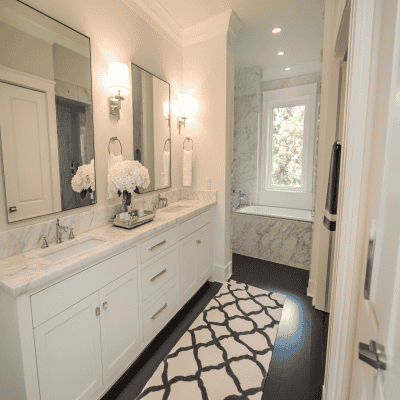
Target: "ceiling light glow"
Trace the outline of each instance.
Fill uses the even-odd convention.
[[[272,30],[273,31],[271,32],[275,34],[281,32],[281,28],[275,28]]]
[[[276,54],[279,56],[284,55],[284,53],[285,52],[281,51]]]
[[[287,71],[292,70],[290,69],[292,68],[288,67],[284,69]]]

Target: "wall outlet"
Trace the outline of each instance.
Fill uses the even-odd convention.
[[[210,190],[211,188],[211,179],[212,178],[208,177],[206,179],[206,184],[207,190]]]

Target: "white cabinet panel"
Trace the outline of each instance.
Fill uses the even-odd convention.
[[[178,234],[176,228],[172,228],[141,243],[141,259],[142,263],[148,260],[166,249],[178,241]]]
[[[180,241],[180,297],[181,301],[184,300],[184,303],[194,293],[197,288],[198,274],[198,245],[196,242],[197,234],[193,233],[184,239]]]
[[[200,240],[200,243],[198,243],[199,278],[199,282],[211,274],[212,262],[212,258],[211,243],[212,233],[211,224],[206,225],[206,226],[199,230],[197,234],[198,238],[195,240]]]
[[[111,283],[99,291],[101,332],[103,371],[103,378],[105,382],[113,375],[129,356],[133,354],[139,347],[139,329],[138,306],[137,275],[137,268]]]
[[[178,289],[177,285],[172,286],[168,283],[169,289],[159,297],[145,309],[141,311],[141,315],[143,336],[143,342],[146,342],[154,337],[162,328],[175,314],[178,303]]]
[[[99,318],[96,314],[96,308],[99,304],[98,291],[38,327],[34,331],[41,400],[83,400],[88,399],[103,385],[102,372]]]
[[[167,282],[174,276],[177,274],[179,267],[178,245],[176,244],[161,254],[150,261],[142,267],[141,277],[142,299],[144,301],[154,294]]]
[[[31,296],[32,314],[34,326],[35,327],[71,306],[92,293],[93,293],[137,266],[137,252],[136,246],[127,250],[97,264],[94,266],[72,276],[45,289]]]

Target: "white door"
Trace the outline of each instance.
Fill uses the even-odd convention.
[[[47,119],[46,98],[45,93],[5,83],[0,83],[0,124],[7,204],[8,218],[10,222],[47,214],[54,212],[51,181],[50,152],[50,142]]]
[[[199,230],[196,238],[196,242],[199,254],[198,258],[199,266],[198,265],[199,273],[199,279],[200,281],[211,273],[211,244],[210,242],[212,234],[211,229],[211,224],[207,224],[206,226]]]
[[[373,154],[371,168],[371,178],[369,191],[368,226],[370,227],[368,245],[363,280],[361,284],[352,380],[350,398],[356,400],[392,400],[400,398],[400,224],[400,70],[400,34],[398,0],[385,0],[383,12],[383,26],[388,25],[389,38],[384,39],[384,45],[388,46],[382,53],[381,60],[385,61],[388,84],[385,88],[384,78],[378,85],[378,97],[374,125]],[[378,112],[380,104],[384,103],[387,113]],[[381,353],[377,355],[371,340],[377,343],[377,350]],[[383,86],[385,91],[379,94]]]
[[[101,336],[102,348],[103,374],[104,383],[118,370],[118,369],[139,347],[139,329],[137,270],[136,268],[106,286],[99,291],[100,307]]]
[[[34,329],[37,362],[41,400],[82,400],[89,399],[103,384],[102,373],[101,350],[99,316],[95,314],[99,303],[98,292],[96,292]]]
[[[198,245],[195,240],[198,239],[196,231],[194,233],[190,235],[184,239],[180,241],[180,298],[181,304],[186,302],[191,296],[197,288],[198,274]]]

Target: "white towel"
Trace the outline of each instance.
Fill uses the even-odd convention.
[[[186,186],[191,186],[192,182],[192,172],[193,154],[193,150],[188,150],[190,151],[183,150],[184,154],[183,155],[183,185]]]
[[[164,186],[168,186],[169,182],[169,178],[170,172],[169,174],[170,164],[170,157],[171,153],[166,151],[164,151],[163,165],[162,182]]]
[[[108,161],[108,171],[115,163],[120,162],[124,161],[123,160],[123,156],[121,155],[116,156],[113,154],[109,154]],[[118,198],[118,193],[113,190],[109,185],[108,187],[108,199]]]

